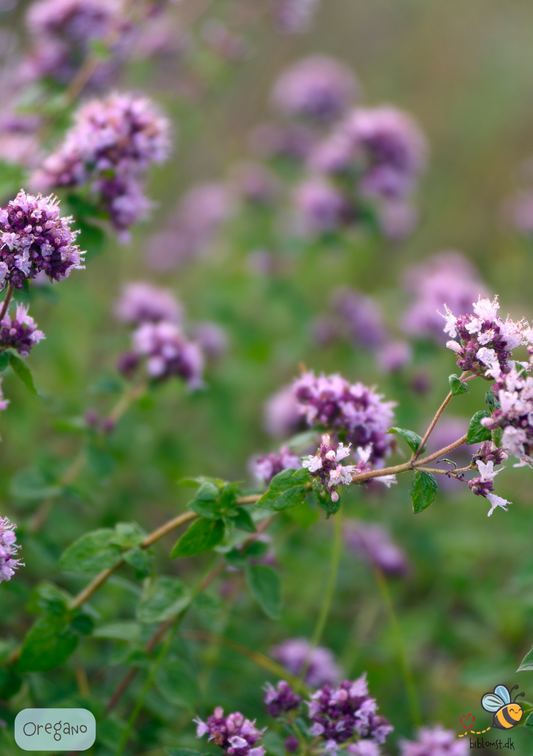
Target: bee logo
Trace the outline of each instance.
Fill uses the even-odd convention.
[[[493,727],[505,730],[513,728],[519,724],[523,715],[523,709],[521,705],[515,702],[517,698],[526,694],[522,693],[518,693],[512,701],[510,692],[506,686],[500,684],[495,687],[493,693],[488,693],[483,696],[481,700],[481,704],[483,709],[488,712],[494,712]],[[516,685],[511,690],[511,692],[520,686]]]

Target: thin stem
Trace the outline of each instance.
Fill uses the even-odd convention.
[[[69,485],[74,481],[84,468],[86,461],[84,450],[82,448],[64,474],[59,480],[59,491],[45,500],[37,510],[33,518],[29,527],[29,532],[35,534],[43,527],[56,499],[61,495],[61,489]],[[145,391],[147,386],[147,382],[143,382],[135,386],[129,388],[120,398],[107,417],[115,424],[117,423],[134,401],[141,397]]]
[[[458,478],[458,474],[464,472],[474,469],[471,465],[467,467],[448,470],[438,469],[440,468],[417,467],[417,469],[428,473],[444,475]]]
[[[303,681],[305,677],[311,662],[311,657],[314,650],[320,642],[326,625],[335,591],[342,548],[342,510],[339,510],[334,517],[334,533],[331,556],[329,575],[322,603],[313,634],[311,645],[304,663],[299,675],[299,679]]]
[[[170,648],[178,629],[184,615],[184,611],[178,618],[160,651],[152,667],[128,722],[115,756],[121,756],[140,712],[144,704],[144,701],[165,658]]]
[[[437,411],[426,432],[417,450],[412,457],[413,462],[416,461],[424,448],[432,432],[441,416],[453,397],[452,391],[450,391]],[[462,381],[468,376],[469,371],[464,371],[458,379]]]
[[[417,693],[411,668],[409,662],[397,616],[395,612],[394,607],[386,578],[382,571],[375,565],[374,570],[377,583],[384,602],[387,608],[395,634],[398,653],[402,669],[402,673],[408,697],[411,716],[413,721],[416,726],[422,725],[422,721]]]
[[[106,706],[106,714],[115,708],[134,679],[139,669],[133,666],[122,680],[118,687]],[[147,653],[151,653],[164,636],[166,632],[176,620],[176,615],[163,622],[156,632],[148,642],[145,648]],[[197,588],[196,593],[201,593],[215,580],[225,567],[224,561],[217,565],[206,575]],[[256,533],[252,534],[244,543],[245,547],[249,545],[257,539],[268,527],[275,517],[271,517],[260,523]],[[242,497],[238,502],[242,503],[242,500],[250,497]]]
[[[2,309],[0,311],[0,321],[3,319],[6,313],[14,291],[12,285],[9,283],[6,291],[6,295],[2,305]]]

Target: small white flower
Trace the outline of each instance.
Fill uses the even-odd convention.
[[[335,460],[338,462],[343,459],[350,455],[351,449],[350,450],[351,444],[346,446],[342,443],[340,443],[337,449],[335,456]]]
[[[486,497],[491,504],[491,508],[489,512],[488,511],[488,516],[491,516],[496,507],[501,507],[504,511],[508,511],[507,505],[511,505],[512,503],[493,493],[488,493]]]
[[[356,451],[359,457],[361,462],[367,463],[369,460],[372,453],[373,445],[369,444],[364,447],[357,447]]]
[[[479,361],[488,366],[488,370],[485,371],[485,375],[490,376],[496,379],[500,377],[501,373],[501,370],[498,358],[494,349],[483,347],[477,351],[476,356]]]
[[[494,470],[494,462],[492,461],[485,463],[481,461],[477,461],[477,466],[480,473],[481,479],[484,482],[493,480],[497,474],[501,472],[504,468],[503,467],[498,470]]]
[[[445,314],[438,312],[445,319],[446,323],[443,331],[453,338],[457,335],[457,331],[456,327],[457,319],[453,314],[447,305],[445,303]]]
[[[460,344],[456,341],[452,340],[450,340],[446,342],[446,347],[454,351],[458,354],[462,353],[462,348]]]
[[[381,477],[377,477],[375,480],[383,484],[388,488],[390,488],[392,484],[397,484],[397,482],[396,475],[392,474],[393,475],[386,475]]]
[[[315,472],[322,468],[322,464],[323,464],[322,460],[319,455],[314,456],[310,456],[307,460],[302,460],[302,467],[307,468],[311,472]]]
[[[497,313],[500,306],[498,302],[498,298],[496,295],[492,303],[489,298],[485,298],[480,295],[477,303],[473,303],[473,308],[475,313],[479,318],[493,320],[497,317]]]

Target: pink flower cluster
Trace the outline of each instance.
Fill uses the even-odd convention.
[[[169,123],[148,99],[127,94],[113,94],[102,100],[95,99],[81,106],[74,117],[74,123],[59,148],[45,159],[42,165],[33,175],[33,184],[39,188],[78,187],[88,187],[90,196],[100,210],[109,218],[116,229],[123,232],[144,216],[151,205],[144,193],[144,176],[151,163],[162,163],[170,151]]]
[[[16,542],[16,537],[15,533],[16,525],[12,524],[7,517],[0,516],[0,583],[11,579],[16,572],[14,571],[25,564],[17,557],[20,547]]]
[[[198,718],[193,721],[197,724],[197,738],[208,735],[208,741],[212,741],[223,749],[224,753],[230,756],[264,756],[266,752],[264,745],[257,745],[266,728],[260,730],[255,727],[255,722],[245,718],[240,712],[231,713],[225,718],[223,708],[217,707],[212,715],[205,722]]]

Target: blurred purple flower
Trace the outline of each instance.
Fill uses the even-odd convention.
[[[421,727],[418,733],[418,737],[416,741],[400,740],[399,744],[400,748],[400,756],[465,756],[470,748],[470,741],[466,738],[458,738],[456,734],[451,730],[447,730],[439,725],[431,727]]]
[[[192,330],[192,338],[198,343],[204,354],[209,359],[215,361],[219,360],[226,352],[228,348],[228,339],[225,330],[220,326],[213,322],[201,322],[193,325]]]
[[[204,252],[206,247],[212,242],[221,226],[230,216],[234,209],[231,194],[226,184],[214,182],[195,184],[182,198],[174,216],[170,221],[168,228],[153,237],[147,249],[146,258],[151,267],[157,270],[167,270],[181,265]]]
[[[184,379],[191,389],[203,386],[202,377],[204,360],[202,352],[198,344],[188,341],[175,323],[161,321],[157,323],[144,323],[133,333],[133,350],[135,354],[147,357],[147,371],[150,377],[159,380],[170,378],[175,375]]]
[[[161,288],[142,281],[129,283],[124,286],[121,295],[115,305],[115,314],[118,319],[123,322],[137,325],[147,321],[156,322],[163,320],[171,322],[180,323],[183,316],[183,308],[174,295],[169,289]]]
[[[278,183],[276,178],[270,170],[258,162],[247,161],[237,164],[233,171],[232,178],[232,182],[236,189],[237,194],[244,199],[254,204],[263,205],[269,204],[274,197],[278,189]]]
[[[412,359],[412,349],[409,343],[404,341],[389,341],[379,348],[376,355],[377,363],[380,369],[386,373],[392,373],[400,371],[408,365]]]
[[[307,666],[304,680],[310,687],[316,688],[326,684],[335,685],[341,680],[342,672],[335,662],[333,653],[328,649],[320,646],[313,648],[305,638],[289,639],[278,645],[271,647],[269,651],[270,656],[278,662],[292,674],[296,676],[300,674],[303,668]]]
[[[113,94],[102,100],[95,99],[86,103],[79,108],[74,117],[74,124],[69,130],[59,148],[45,159],[41,167],[33,174],[32,183],[39,188],[89,186],[90,192],[100,209],[106,212],[117,230],[123,231],[145,215],[151,203],[144,197],[143,182],[146,171],[152,163],[161,163],[167,158],[170,148],[169,123],[148,99],[127,94]]]
[[[446,303],[453,312],[466,313],[472,312],[473,304],[477,299],[480,292],[485,293],[486,289],[473,265],[460,253],[453,251],[447,251],[436,255],[421,264],[410,267],[406,272],[404,278],[404,285],[412,301],[402,319],[402,328],[406,334],[420,338],[431,337],[441,343],[446,341],[448,337],[443,333],[442,317],[438,311],[443,311]]]
[[[298,469],[302,466],[299,457],[286,446],[282,446],[279,451],[270,453],[264,456],[252,458],[251,463],[251,468],[254,475],[258,480],[262,480],[266,485],[270,484],[272,478],[284,470],[292,468]]]
[[[265,404],[264,411],[264,425],[265,429],[271,436],[281,438],[288,437],[292,435],[302,428],[302,418],[298,408],[298,403],[294,393],[292,384],[284,387],[270,397]]]
[[[386,343],[388,337],[380,305],[375,299],[349,287],[343,287],[334,291],[331,299],[333,308],[342,319],[343,326],[354,343],[370,349],[376,349]]]
[[[309,127],[298,123],[285,125],[280,125],[270,122],[266,122],[255,128],[250,135],[250,146],[253,152],[260,157],[269,158],[282,157],[299,162],[305,160],[310,153],[315,141],[315,135]]]
[[[274,0],[275,4],[275,15],[277,24],[280,31],[287,34],[298,34],[307,32],[310,29],[314,16],[317,12],[320,0]]]
[[[523,191],[506,202],[505,213],[515,230],[525,236],[529,236],[533,235],[533,191]]]
[[[0,348],[3,350],[11,348],[19,352],[20,356],[27,357],[33,345],[44,339],[45,337],[44,333],[38,329],[34,319],[27,314],[29,306],[19,305],[15,304],[15,314],[13,318],[7,311],[0,323]]]
[[[344,538],[349,549],[372,566],[375,566],[387,575],[406,576],[410,569],[408,558],[404,551],[392,541],[387,530],[379,524],[349,521],[344,524]]]
[[[299,61],[283,72],[275,84],[272,94],[272,102],[279,111],[288,117],[302,117],[323,122],[328,122],[340,116],[355,100],[359,92],[359,85],[353,73],[345,66],[336,60],[327,56],[315,55]]]
[[[305,235],[316,236],[338,230],[345,220],[348,213],[348,207],[342,194],[333,184],[320,177],[311,177],[302,182],[295,192],[296,221],[299,228]]]

